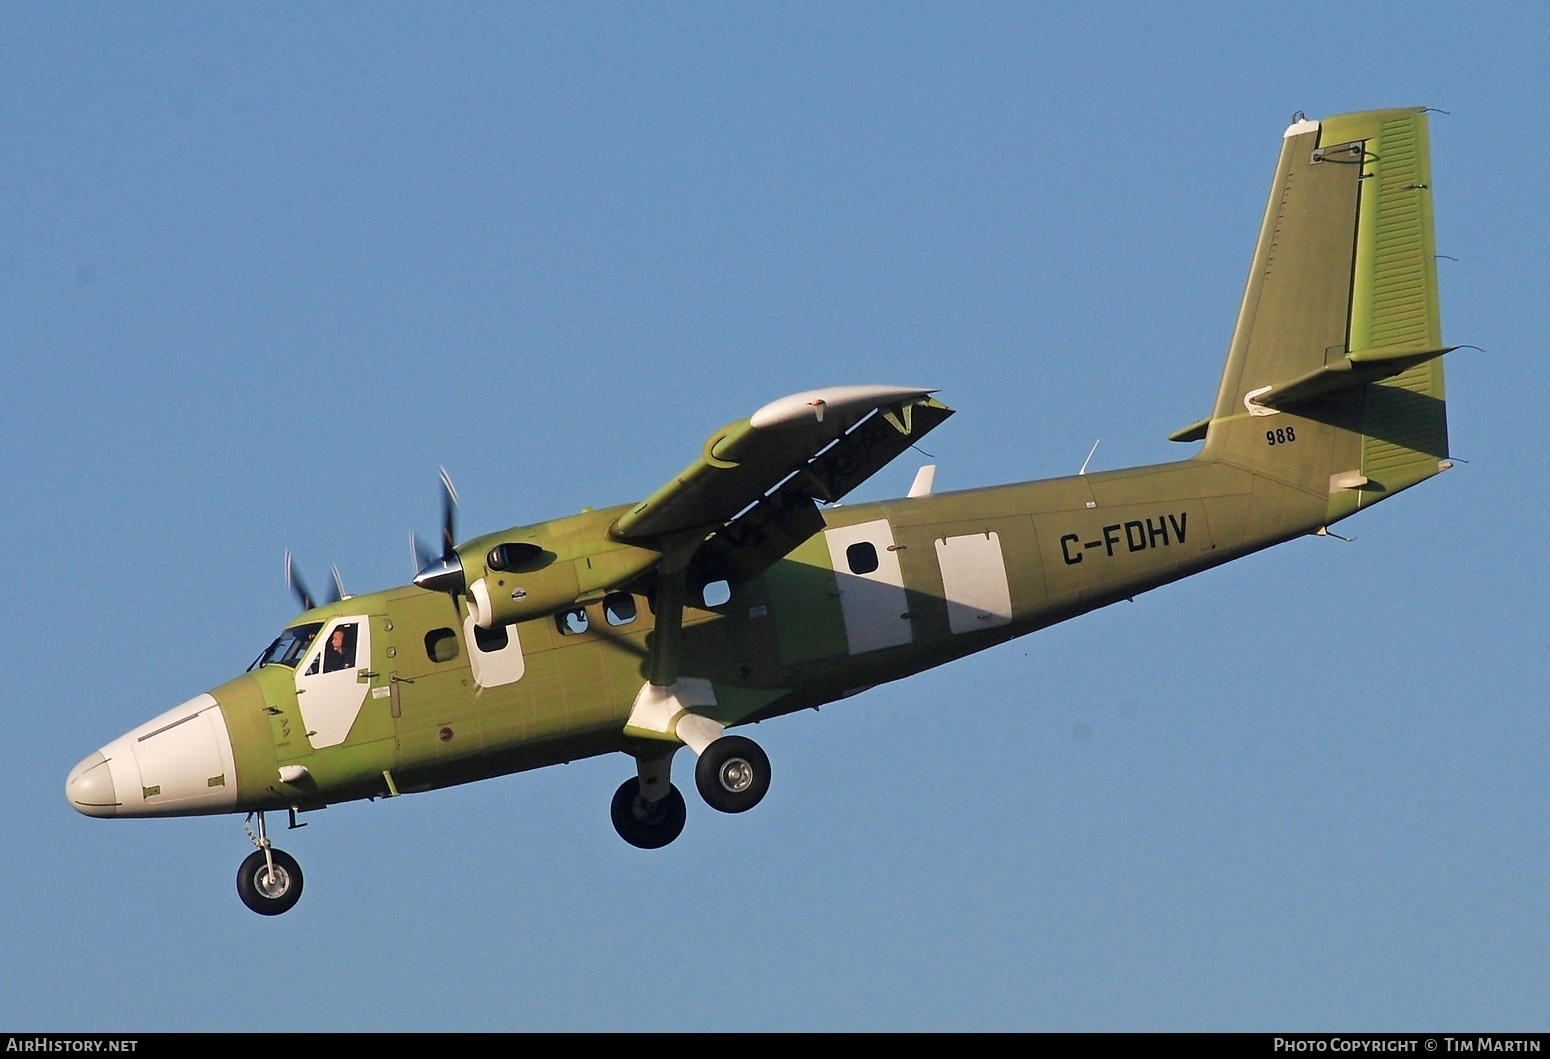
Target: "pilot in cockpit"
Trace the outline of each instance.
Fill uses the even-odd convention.
[[[355,667],[357,625],[347,624],[335,627],[325,647],[323,655],[323,672],[326,673]]]

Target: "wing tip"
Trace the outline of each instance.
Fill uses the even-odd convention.
[[[845,411],[863,407],[877,407],[890,402],[922,398],[938,392],[936,388],[905,387],[882,385],[857,385],[828,387],[791,394],[764,405],[749,418],[750,425],[756,429],[785,425],[802,421],[815,414],[815,410]]]

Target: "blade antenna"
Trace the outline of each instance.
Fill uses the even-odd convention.
[[[342,579],[340,572],[336,564],[331,564],[331,569],[334,593],[333,599],[329,602],[337,602],[345,598],[346,594]]]

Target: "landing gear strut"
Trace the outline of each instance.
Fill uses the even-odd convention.
[[[244,860],[238,870],[236,883],[240,899],[251,910],[261,915],[274,916],[290,910],[300,898],[303,886],[303,877],[298,862],[288,854],[272,846],[268,837],[264,813],[259,811],[249,815],[244,827],[257,849]],[[255,817],[257,822],[256,835],[251,825]]]

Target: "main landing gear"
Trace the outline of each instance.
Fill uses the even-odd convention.
[[[742,813],[756,806],[768,791],[771,774],[770,762],[764,751],[752,740],[739,736],[723,736],[711,742],[699,756],[695,773],[696,785],[704,801],[713,808],[725,813]]]
[[[294,907],[302,894],[303,876],[298,863],[288,854],[272,846],[267,835],[264,811],[249,814],[244,827],[257,849],[244,860],[238,870],[236,884],[240,899],[251,911],[268,916],[280,915]],[[257,822],[256,835],[251,825],[255,817]]]
[[[642,849],[658,849],[674,841],[683,830],[687,815],[684,797],[670,779],[671,750],[665,756],[637,759],[639,777],[627,780],[616,790],[611,805],[611,818],[617,832],[627,843]],[[703,800],[714,809],[727,813],[744,813],[758,804],[769,790],[771,771],[768,755],[752,740],[739,736],[721,736],[703,747],[696,766],[696,786]]]
[[[627,779],[617,790],[611,802],[611,817],[616,830],[627,843],[642,849],[656,849],[671,843],[682,832],[687,816],[686,804],[681,792],[670,784],[666,794],[653,801],[642,796],[639,779]]]

